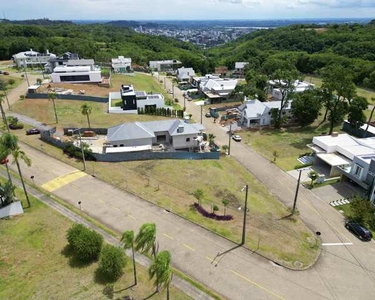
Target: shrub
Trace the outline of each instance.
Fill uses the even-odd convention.
[[[8,82],[9,85],[11,85],[15,84],[15,80],[13,79],[9,79]]]
[[[105,244],[100,253],[99,271],[105,276],[110,279],[117,279],[122,273],[123,268],[126,266],[126,261],[124,253],[121,248]]]
[[[68,231],[67,235],[67,239],[70,244],[80,260],[87,261],[93,260],[97,259],[100,253],[102,247],[103,241],[103,237],[99,234],[94,231],[87,228],[81,224],[74,224]]]
[[[215,213],[211,213],[207,211],[197,203],[194,203],[194,206],[198,212],[202,214],[205,217],[213,219],[220,221],[228,221],[233,220],[233,216],[231,215],[216,215]]]

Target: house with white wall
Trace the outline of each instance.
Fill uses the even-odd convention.
[[[249,62],[235,62],[235,70],[234,68],[233,74],[234,76],[243,77],[245,73],[245,68],[247,64],[248,66]]]
[[[78,59],[76,60],[68,60],[66,65],[55,67],[51,76],[52,82],[57,83],[63,82],[68,83],[101,83],[102,81],[101,71],[99,67],[95,66],[94,59]]]
[[[181,67],[183,68],[178,68],[176,72],[176,76],[179,82],[180,81],[186,81],[186,82],[190,81],[190,78],[195,76],[195,72],[193,68],[189,68]]]
[[[14,62],[18,68],[28,67],[41,66],[44,68],[44,65],[47,64],[50,59],[56,58],[56,54],[50,53],[47,49],[46,53],[41,53],[34,51],[31,48],[29,51],[21,52],[13,55],[12,58]]]
[[[149,66],[151,70],[156,71],[165,71],[163,72],[169,71],[173,71],[180,67],[182,63],[179,61],[174,59],[172,60],[167,60],[151,61],[149,62]]]
[[[278,101],[282,100],[282,93],[280,89],[280,85],[284,86],[286,83],[282,81],[280,82],[272,80],[269,81],[270,90],[273,99]],[[307,90],[314,89],[316,85],[307,82],[296,80],[294,83],[293,93],[301,93]]]
[[[112,68],[113,72],[118,73],[128,73],[130,70],[131,72],[131,58],[126,58],[123,56],[118,56],[118,58],[112,58]]]
[[[244,103],[238,107],[241,115],[240,120],[241,125],[249,128],[253,127],[268,126],[271,124],[271,110],[274,108],[281,109],[281,102],[279,101],[262,102],[256,99],[252,100],[248,100],[246,97]],[[292,117],[291,110],[291,102],[293,101],[288,101],[283,113],[287,117]]]
[[[54,57],[50,59],[49,59],[48,63],[45,64],[45,72],[50,73],[52,73],[55,67],[67,65],[68,61],[71,60],[79,60],[79,58],[78,54],[69,52],[67,52],[65,53],[59,57]]]
[[[340,134],[334,133],[331,135],[314,137],[312,142],[313,143],[307,146],[314,151],[314,160],[313,164],[328,169],[329,177],[337,176],[341,176],[342,180],[350,182],[364,189],[364,191],[370,191],[370,200],[374,202],[375,198],[375,137],[365,138],[356,138],[347,134]]]
[[[178,119],[171,120],[146,122],[125,123],[115,126],[109,128],[107,135],[107,147],[106,152],[125,152],[150,151],[153,145],[158,145],[163,144],[178,150],[191,150],[199,148],[199,143],[197,139],[205,128],[202,124],[190,124]]]

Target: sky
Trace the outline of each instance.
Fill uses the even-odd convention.
[[[375,0],[17,0],[7,1],[1,0],[0,13],[8,19],[15,20],[46,18],[53,20],[201,20],[224,19],[290,19],[313,18],[375,18]]]

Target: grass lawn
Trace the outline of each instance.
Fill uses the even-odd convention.
[[[72,222],[37,200],[31,196],[32,207],[26,210],[24,215],[7,220],[0,220],[0,299],[52,299],[100,299],[121,299],[128,295],[139,299],[143,299],[152,294],[154,289],[148,278],[148,274],[146,269],[138,265],[137,270],[139,284],[134,291],[127,289],[133,282],[132,264],[129,258],[123,276],[112,286],[95,273],[99,263],[83,264],[75,259],[68,247],[65,235]],[[171,299],[179,299],[183,300],[192,299],[172,286],[171,291]],[[153,296],[152,299],[166,299],[165,291]],[[22,199],[22,190],[16,190],[17,195]]]
[[[18,86],[22,81],[22,79],[21,78],[8,75],[1,75],[0,73],[0,81],[4,82],[6,85],[6,89],[7,93]],[[9,80],[14,80],[14,83],[12,84],[9,83]],[[2,90],[0,90],[0,92],[2,95],[4,94]]]
[[[295,262],[301,262],[301,268],[310,265],[318,254],[314,234],[297,218],[293,220],[282,218],[289,214],[288,209],[284,206],[253,176],[236,161],[232,158],[224,157],[217,161],[213,160],[192,161],[188,160],[163,160],[111,163],[87,162],[87,171],[101,179],[124,190],[129,191],[147,200],[172,211],[186,218],[237,242],[241,239],[243,213],[237,209],[243,204],[245,195],[239,191],[246,182],[250,185],[247,241],[248,247],[283,264],[296,267]],[[210,211],[212,203],[220,208],[219,214],[223,214],[222,199],[228,199],[230,203],[226,212],[234,216],[234,220],[227,222],[214,221],[203,217],[192,208],[192,204],[197,200],[191,194],[197,189],[203,189],[205,194],[203,201],[203,205],[206,210]],[[82,162],[63,155],[62,150],[48,144],[41,142],[38,136],[25,136],[23,131],[14,131],[24,142],[78,168],[82,168]]]

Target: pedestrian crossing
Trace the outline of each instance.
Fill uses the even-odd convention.
[[[332,201],[331,200],[330,205],[334,207],[336,206],[340,206],[345,205],[350,203],[351,202],[347,199],[341,199],[339,200]]]

